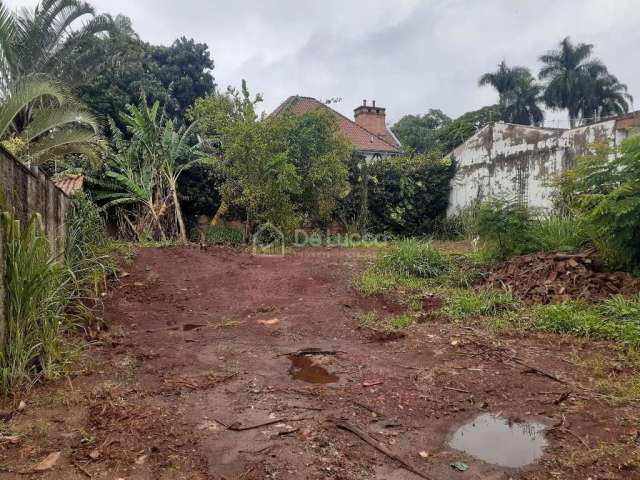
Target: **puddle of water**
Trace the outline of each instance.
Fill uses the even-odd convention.
[[[448,445],[457,450],[462,451],[485,462],[504,467],[517,468],[525,466],[535,462],[543,455],[544,448],[547,444],[544,434],[545,425],[535,422],[528,422],[514,423],[505,418],[489,414],[482,414],[456,431]]]
[[[314,363],[312,356],[299,355],[289,356],[291,363],[289,374],[293,379],[303,381],[308,383],[323,384],[334,383],[338,381],[339,377],[330,373],[324,368]]]
[[[190,331],[200,328],[204,327],[206,325],[198,324],[185,324],[182,329],[187,332]]]

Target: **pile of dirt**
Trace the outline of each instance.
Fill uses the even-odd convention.
[[[483,284],[496,288],[502,288],[512,291],[514,295],[528,302],[544,304],[561,302],[570,299],[582,299],[590,301],[603,300],[614,294],[629,295],[640,292],[640,279],[624,272],[603,272],[596,269],[593,259],[587,254],[569,254],[557,252],[540,252],[533,254],[514,258],[495,267],[484,280]]]

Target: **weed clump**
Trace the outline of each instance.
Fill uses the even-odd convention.
[[[519,306],[519,302],[508,292],[487,289],[485,290],[456,290],[449,292],[446,301],[445,312],[452,317],[456,319],[463,319],[475,316],[491,316],[498,315],[505,312],[514,310]]]
[[[436,250],[428,243],[422,242],[415,240],[403,240],[391,246],[381,257],[378,262],[378,266],[381,270],[403,276],[413,276],[421,278],[434,278],[447,272],[450,268],[450,263],[446,255]]]

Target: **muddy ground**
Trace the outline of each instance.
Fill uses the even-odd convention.
[[[478,329],[454,325],[434,312],[399,339],[382,341],[358,322],[361,311],[399,312],[402,308],[385,298],[362,298],[352,287],[353,280],[372,258],[373,251],[310,248],[282,258],[265,258],[223,248],[209,249],[142,249],[124,277],[115,283],[105,299],[104,319],[108,329],[81,357],[83,370],[74,376],[38,387],[22,397],[24,409],[6,413],[0,441],[0,478],[160,480],[164,479],[436,479],[617,479],[640,478],[634,458],[638,447],[638,408],[634,403],[613,402],[600,394],[592,370],[582,366],[585,359],[604,358],[614,363],[618,354],[611,346],[565,337],[536,335],[494,337]],[[547,446],[538,462],[518,469],[487,463],[448,446],[455,431],[481,414],[496,414],[519,426],[528,421],[544,424]],[[506,447],[498,441],[483,447],[493,453]],[[438,301],[425,301],[426,310],[437,308]],[[621,363],[616,374],[628,374]],[[451,464],[469,468],[462,473]]]

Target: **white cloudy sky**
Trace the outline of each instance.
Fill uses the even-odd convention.
[[[251,90],[264,93],[266,110],[270,110],[288,95],[298,94],[324,99],[339,96],[344,100],[335,107],[347,115],[365,98],[377,100],[378,105],[386,106],[391,122],[408,113],[422,113],[431,108],[439,108],[452,117],[496,101],[495,93],[489,88],[478,88],[477,80],[481,73],[492,70],[503,57],[511,64],[523,64],[538,72],[538,55],[555,46],[564,36],[570,35],[574,40],[595,44],[595,52],[640,100],[640,64],[637,51],[640,46],[640,6],[637,0],[260,0],[92,0],[99,11],[125,14],[133,20],[134,27],[145,41],[166,44],[183,35],[209,44],[216,65],[214,74],[219,85],[239,85],[241,78],[247,79]],[[8,0],[8,6],[34,6],[35,0]],[[549,118],[564,118],[556,114]]]

